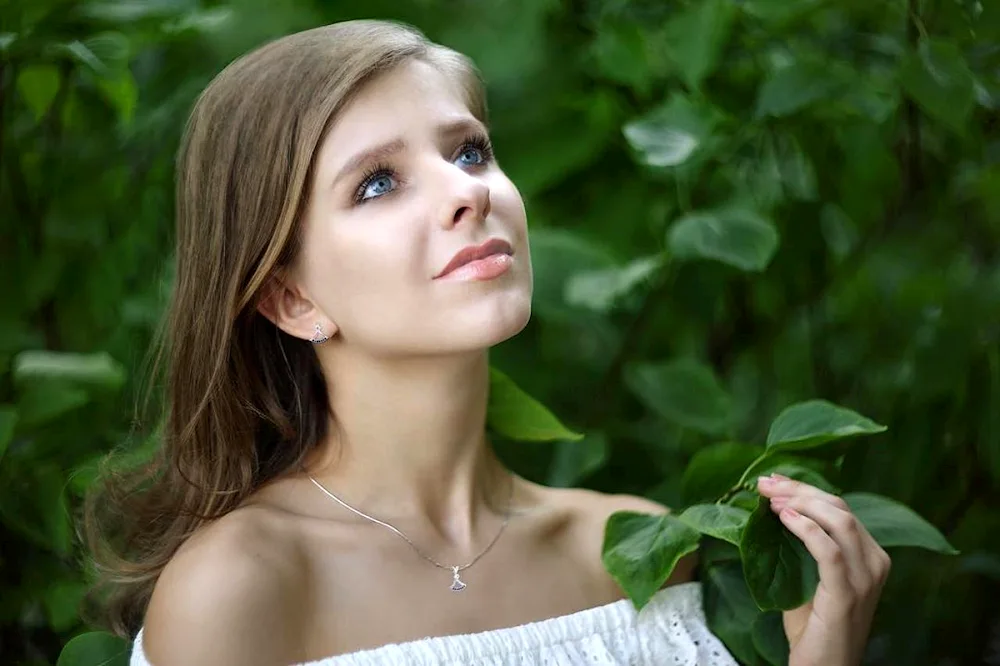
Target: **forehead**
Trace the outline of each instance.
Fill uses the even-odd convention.
[[[357,151],[381,142],[398,138],[406,138],[406,134],[431,124],[472,116],[464,97],[461,85],[453,76],[422,60],[411,59],[378,76],[366,84],[340,112],[333,122],[322,148],[322,153],[332,153],[344,160]]]

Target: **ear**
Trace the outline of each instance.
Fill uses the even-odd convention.
[[[278,275],[270,278],[264,289],[264,293],[257,307],[259,312],[287,334],[309,341],[317,333],[316,328],[318,324],[324,335],[332,338],[337,331],[336,325],[306,296],[294,282],[285,276]]]

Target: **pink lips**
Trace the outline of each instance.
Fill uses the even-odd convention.
[[[499,275],[510,267],[513,250],[509,243],[501,239],[493,238],[478,246],[469,246],[458,251],[445,267],[434,279],[443,277],[469,264],[469,270],[462,271],[470,273],[469,277],[485,279]]]

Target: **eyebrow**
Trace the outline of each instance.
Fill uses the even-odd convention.
[[[359,170],[367,164],[384,160],[406,149],[407,144],[404,139],[397,137],[362,151],[352,156],[338,172],[332,183],[333,187],[347,176]],[[478,120],[470,116],[446,122],[438,126],[437,131],[438,135],[444,137],[452,136],[456,134],[488,131],[486,127]]]

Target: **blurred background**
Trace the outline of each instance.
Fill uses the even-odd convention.
[[[962,555],[952,557],[916,550],[891,551],[895,563],[866,656],[868,664],[1000,664],[1000,44],[1000,0],[365,0],[238,0],[208,3],[191,0],[4,0],[0,10],[0,664],[55,664],[65,642],[87,629],[77,610],[87,579],[73,521],[99,456],[118,446],[142,460],[151,424],[135,421],[134,407],[146,384],[147,352],[171,283],[173,162],[180,133],[195,96],[229,60],[273,37],[346,18],[392,18],[415,24],[431,38],[474,57],[488,84],[493,139],[501,165],[520,188],[528,208],[536,286],[533,320],[523,334],[494,350],[493,363],[585,437],[582,442],[501,443],[501,454],[519,473],[540,482],[642,494],[679,508],[712,494],[705,474],[732,475],[712,456],[762,442],[771,419],[789,403],[819,397],[853,408],[890,429],[847,453],[836,482],[843,489],[877,492],[907,503],[941,530]],[[729,643],[744,663],[770,663],[752,645]]]

